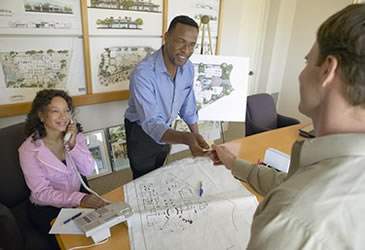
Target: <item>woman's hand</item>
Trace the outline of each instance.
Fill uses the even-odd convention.
[[[108,204],[103,200],[97,196],[93,194],[88,194],[84,196],[81,201],[80,204],[82,207],[97,208],[103,207]]]

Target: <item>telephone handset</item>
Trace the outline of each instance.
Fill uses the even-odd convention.
[[[65,134],[64,138],[64,142],[65,144],[68,143],[72,135],[73,134],[69,131]],[[70,119],[70,123],[68,124],[73,124],[74,123],[73,119]]]

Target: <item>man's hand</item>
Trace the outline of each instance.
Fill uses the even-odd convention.
[[[189,136],[189,143],[188,145],[192,154],[194,157],[199,156],[203,156],[207,154],[207,150],[209,149],[209,145],[207,143],[201,135],[196,133],[190,133]]]
[[[213,143],[212,148],[213,150],[209,152],[209,155],[212,160],[214,163],[214,165],[219,165],[224,164],[227,169],[231,169],[232,166],[237,157],[232,153],[224,146],[214,145]]]
[[[84,196],[81,201],[80,204],[82,207],[97,208],[103,207],[104,206],[108,204],[106,202],[95,195],[93,194],[88,194]]]

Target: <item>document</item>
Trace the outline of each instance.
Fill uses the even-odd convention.
[[[282,172],[288,173],[290,164],[290,156],[280,151],[273,148],[267,148],[266,152],[265,153],[264,164],[265,164],[278,170]]]
[[[50,234],[84,234],[77,226],[72,219],[65,224],[64,222],[81,212],[82,214],[80,215],[84,215],[92,211],[94,211],[94,209],[90,209],[84,208],[85,209],[77,208],[62,208],[55,221],[49,233]]]
[[[198,157],[196,158],[187,158],[172,163],[156,170],[129,183],[124,186],[124,193],[126,201],[132,208],[135,214],[128,221],[129,236],[131,249],[140,250],[167,250],[172,249],[177,250],[204,249],[215,250],[229,249],[231,250],[246,249],[250,235],[250,229],[253,216],[258,204],[256,197],[249,192],[241,183],[232,176],[231,172],[223,166],[214,166],[211,160],[207,157]]]

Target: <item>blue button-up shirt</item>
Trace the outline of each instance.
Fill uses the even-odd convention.
[[[164,144],[159,141],[174,120],[179,116],[189,125],[196,123],[198,119],[195,96],[193,87],[194,73],[194,69],[193,65],[189,60],[182,66],[178,67],[175,80],[172,79],[166,68],[164,61],[161,47],[160,49],[137,64],[130,77],[130,90],[131,96],[128,103],[129,106],[125,113],[125,118],[132,122],[137,122],[147,134],[151,136],[157,143]]]

